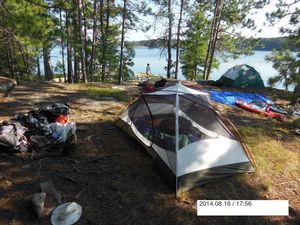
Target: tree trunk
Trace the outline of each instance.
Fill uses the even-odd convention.
[[[88,60],[88,56],[87,45],[88,47],[87,38],[87,27],[86,10],[87,10],[86,5],[84,1],[84,0],[82,1],[83,7],[83,15],[84,31],[84,51],[85,67],[85,72],[87,81],[91,80],[90,79],[89,70],[88,68],[89,68],[88,62],[89,64]]]
[[[11,59],[9,51],[9,48],[6,48],[6,55],[8,70],[9,68],[9,72],[12,76],[11,71],[12,71],[11,68]]]
[[[207,79],[208,81],[211,71],[211,69],[214,57],[215,50],[219,32],[221,19],[223,7],[223,0],[219,0],[218,10],[217,19],[217,23],[215,31],[215,36],[213,40],[213,43],[211,53],[211,60],[209,62],[207,73],[206,81]]]
[[[32,72],[29,60],[28,49],[26,45],[25,46],[25,58],[27,66],[28,72],[30,74],[32,74]]]
[[[109,32],[110,14],[110,0],[107,0],[106,3],[106,25],[104,35],[105,35],[104,40],[104,42],[103,51],[105,55],[104,60],[105,63],[103,68],[102,68],[104,79],[105,77],[110,75],[110,64],[108,62],[107,57],[106,55],[108,46],[107,45],[107,40],[109,36]]]
[[[68,67],[67,74],[67,81],[68,83],[72,83],[73,79],[73,74],[72,57],[72,51],[70,43],[71,37],[71,30],[69,17],[69,13],[70,12],[66,11],[66,20],[67,38],[67,69]]]
[[[106,55],[104,50],[105,46],[105,40],[106,38],[104,34],[104,24],[103,11],[104,13],[103,5],[103,1],[105,0],[100,0],[100,23],[101,41],[101,73],[101,81],[104,81],[105,77],[106,63]]]
[[[28,75],[30,74],[30,71],[28,67],[26,56],[23,48],[21,44],[17,41],[16,41],[19,48],[19,50],[21,54],[25,70]]]
[[[72,31],[73,36],[72,37],[72,42],[69,44],[72,44],[73,48],[74,67],[74,82],[77,84],[81,76],[80,72],[79,53],[78,46],[79,42],[78,38],[79,40],[78,33],[79,35],[78,20],[77,22],[78,17],[77,0],[74,0],[74,2],[73,6],[74,6],[73,10],[74,14],[73,15],[71,14],[73,28]]]
[[[12,68],[13,68],[12,65],[12,61],[9,47],[8,46],[6,53],[7,59],[7,63],[9,70],[9,74],[10,72],[11,78],[15,79],[14,78],[14,72]]]
[[[178,79],[179,60],[180,43],[180,36],[181,24],[183,9],[184,0],[181,0],[180,11],[178,23],[177,32],[176,49],[176,57],[175,74],[175,79]]]
[[[214,28],[216,21],[217,8],[218,0],[216,1],[216,5],[214,11],[214,15],[213,20],[211,25],[210,36],[209,43],[208,45],[206,57],[204,66],[203,75],[203,80],[206,80],[207,71],[209,62],[210,53],[212,44],[212,40],[214,36]]]
[[[292,102],[293,104],[297,103],[297,101],[300,97],[300,81],[299,79],[294,89],[293,94]],[[298,68],[298,77],[300,77],[300,65]],[[299,103],[300,105],[300,102],[298,102]]]
[[[122,24],[121,41],[120,59],[119,65],[118,82],[119,86],[122,82],[123,66],[123,52],[124,46],[125,32],[125,28],[126,12],[127,0],[123,0],[124,2],[123,7]]]
[[[62,34],[61,37],[61,41],[62,61],[63,72],[64,80],[65,84],[67,82],[66,73],[65,67],[65,63],[64,50],[65,52],[64,45],[64,39]],[[63,32],[62,19],[62,11],[60,8],[60,26],[61,32]]]
[[[80,57],[81,71],[83,83],[84,81],[86,84],[87,80],[85,66],[85,57],[83,49],[84,47],[84,39],[82,29],[82,0],[77,0],[78,19],[78,23],[79,41],[80,45],[79,49]]]
[[[171,50],[172,32],[172,10],[171,6],[172,4],[171,0],[168,0],[168,18],[169,22],[168,33],[168,41],[167,46],[168,50],[167,67],[167,78],[170,78],[171,76],[171,72],[172,56]]]
[[[3,70],[4,66],[0,65],[0,74],[4,74]],[[7,52],[6,51],[6,53],[7,53]]]
[[[292,104],[295,104],[296,103],[298,98],[300,98],[300,82],[298,82],[295,87],[293,93]]]
[[[204,71],[204,76],[203,74],[204,80],[208,80],[210,75],[211,69],[212,64],[215,50],[218,36],[220,23],[221,22],[221,18],[223,6],[223,0],[217,0],[216,3],[214,14],[214,18],[213,18],[210,36],[210,39],[207,51],[207,54],[205,62]]]
[[[13,41],[12,43],[9,39],[9,46],[11,58],[11,62],[12,76],[13,79],[17,79],[17,80],[19,79],[19,75],[15,73],[17,72],[15,71],[16,59],[16,55],[14,50]]]
[[[11,50],[11,45],[9,39],[9,38],[8,36],[7,43],[7,56],[9,71],[10,74],[12,79],[15,79],[14,67],[12,55]]]
[[[79,60],[78,51],[75,47],[74,50],[74,82],[77,83],[79,82],[80,78],[80,67]]]
[[[41,73],[40,66],[39,55],[36,59],[37,67],[37,72],[38,80],[41,80]]]
[[[90,80],[93,81],[93,77],[95,72],[95,61],[96,45],[97,29],[97,16],[96,18],[97,12],[97,0],[94,0],[93,19],[93,23],[92,40],[92,52],[90,60],[89,70],[90,76]]]
[[[44,67],[44,72],[45,78],[48,82],[49,81],[52,79],[52,73],[50,63],[49,49],[48,47],[44,47],[43,50]]]

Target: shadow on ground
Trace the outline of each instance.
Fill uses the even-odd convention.
[[[21,156],[1,154],[0,159],[0,224],[8,224],[21,225],[29,224],[34,225],[41,224],[45,225],[50,224],[50,212],[58,204],[51,196],[47,196],[46,207],[46,215],[39,219],[34,215],[30,202],[31,195],[39,190],[38,186],[40,181],[52,181],[57,190],[63,196],[63,202],[74,201],[78,202],[83,208],[83,215],[77,224],[87,225],[116,224],[168,224],[172,225],[193,224],[242,224],[246,225],[269,224],[299,224],[297,219],[292,217],[196,217],[195,201],[199,199],[263,199],[259,185],[255,188],[246,181],[254,176],[249,174],[241,176],[222,179],[212,183],[204,185],[186,193],[183,200],[176,199],[175,194],[164,178],[155,163],[139,143],[114,125],[111,118],[105,119],[98,119],[87,121],[83,119],[76,119],[78,130],[78,142],[74,151],[65,157],[55,158],[46,158],[31,161],[23,160]],[[63,89],[59,86],[62,93],[58,96],[49,95],[42,101],[61,101],[68,99],[72,101],[89,97],[76,93],[69,93],[63,96]],[[13,106],[4,116],[11,116],[21,108],[22,104]],[[27,96],[35,93],[31,88]],[[0,103],[1,112],[6,106]],[[78,108],[74,115],[80,117]],[[52,84],[48,86],[44,84],[51,91]],[[13,102],[18,103],[18,97]],[[45,92],[45,86],[41,89]],[[116,112],[111,116],[117,116]],[[88,108],[85,113],[89,113]]]
[[[2,184],[0,191],[1,201],[0,224],[8,224],[14,222],[14,224],[50,224],[50,214],[37,220],[30,206],[30,198],[32,194],[38,191],[38,182],[51,180],[63,197],[63,202],[76,201],[83,207],[83,216],[77,224],[171,224],[256,224],[297,224],[297,220],[290,217],[278,217],[271,219],[267,217],[196,217],[195,200],[200,199],[264,199],[259,190],[255,189],[244,181],[251,178],[250,174],[239,177],[226,178],[197,188],[187,193],[189,201],[176,200],[174,190],[171,189],[153,161],[140,144],[110,122],[101,122],[92,124],[82,123],[77,126],[82,130],[78,132],[79,140],[75,152],[64,158],[45,158],[33,161],[24,161],[18,157],[8,155],[2,156],[0,162],[3,179],[12,181],[11,185]],[[57,205],[53,199],[46,202],[46,207],[50,210]],[[25,165],[31,165],[28,169],[21,168]]]

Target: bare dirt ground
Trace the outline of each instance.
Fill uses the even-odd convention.
[[[277,224],[300,224],[300,197],[299,182],[296,187],[291,183],[284,184],[285,180],[275,176],[275,185],[270,189],[266,188],[261,176],[256,174],[250,174],[222,179],[202,186],[184,194],[181,199],[176,199],[174,192],[160,172],[154,162],[141,145],[113,124],[114,120],[127,103],[108,98],[91,98],[85,92],[77,90],[69,85],[54,83],[32,83],[16,87],[8,98],[2,98],[0,102],[0,121],[10,119],[15,113],[26,112],[37,107],[41,102],[69,102],[72,108],[71,120],[76,122],[78,141],[74,150],[71,154],[65,157],[53,158],[45,158],[37,160],[26,160],[20,155],[0,154],[0,224],[5,225],[9,224],[22,225],[50,224],[51,211],[59,204],[51,196],[47,196],[46,203],[46,211],[43,217],[39,219],[35,216],[31,206],[31,197],[33,193],[39,192],[39,183],[43,181],[51,181],[62,196],[64,202],[74,201],[80,204],[83,210],[82,216],[76,224],[88,225],[113,224],[168,224],[172,225],[191,224]],[[289,199],[291,203],[290,217],[197,217],[195,203],[197,199]],[[251,123],[256,119],[246,117],[242,120],[233,117],[237,114],[231,112],[227,114],[242,127],[249,119]],[[299,151],[293,143],[292,147],[285,146],[289,151]],[[136,94],[135,87],[130,87],[130,92]],[[300,143],[299,139],[288,137],[296,141],[296,146]],[[258,123],[269,123],[266,121],[258,120]]]

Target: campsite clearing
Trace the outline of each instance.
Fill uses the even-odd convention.
[[[44,83],[29,83],[17,86],[8,98],[1,98],[0,105],[0,120],[7,120],[17,113],[26,112],[44,102],[69,102],[72,108],[71,120],[77,123],[78,131],[78,143],[73,153],[65,157],[53,158],[45,158],[33,161],[24,159],[21,155],[14,155],[1,154],[0,161],[0,225],[12,224],[16,225],[27,224],[50,224],[50,213],[56,204],[55,199],[48,198],[52,201],[46,203],[46,215],[40,219],[36,218],[31,208],[30,201],[31,195],[38,191],[39,182],[52,181],[56,189],[62,196],[63,202],[75,201],[82,206],[83,214],[77,224],[87,225],[112,224],[255,224],[299,224],[300,218],[300,137],[291,133],[292,129],[300,126],[300,118],[289,118],[284,122],[270,119],[233,107],[218,104],[214,105],[233,121],[241,134],[244,141],[249,147],[257,166],[257,172],[253,174],[246,174],[217,180],[184,193],[180,199],[176,199],[174,190],[170,187],[152,159],[139,143],[113,124],[114,120],[128,103],[127,101],[138,93],[138,87],[134,85],[119,86],[114,88],[109,84],[78,84],[70,85],[46,82]],[[196,217],[195,201],[199,199],[288,199],[290,203],[290,217]],[[286,97],[284,92],[277,91],[276,95],[279,100]],[[269,95],[267,88],[264,94]]]

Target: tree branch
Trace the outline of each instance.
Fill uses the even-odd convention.
[[[52,5],[47,5],[36,2],[33,0],[23,0],[29,3],[43,8],[50,9],[57,9],[57,8],[61,9],[68,10],[68,8],[65,8],[64,5],[67,1],[68,0],[64,0],[63,2]]]

